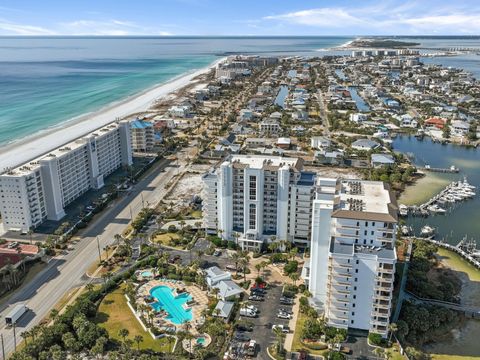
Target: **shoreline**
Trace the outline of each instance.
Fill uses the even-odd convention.
[[[7,168],[15,167],[47,153],[52,150],[106,125],[139,112],[147,112],[158,100],[167,98],[175,92],[192,84],[195,78],[205,74],[226,59],[221,56],[206,67],[180,74],[164,83],[160,83],[133,95],[109,104],[96,111],[83,114],[65,121],[58,125],[43,130],[34,134],[13,141],[0,146],[0,174]]]

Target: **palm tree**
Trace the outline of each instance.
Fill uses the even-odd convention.
[[[211,289],[211,292],[214,296],[215,294],[215,299],[218,300],[218,295],[220,291],[220,289],[216,287],[215,287]]]
[[[120,243],[122,239],[122,236],[119,234],[115,234],[114,237],[115,242],[115,246],[118,246]]]
[[[140,350],[139,346],[142,341],[143,343],[143,336],[140,335],[136,335],[133,340],[137,343],[137,348],[138,352]]]
[[[296,281],[299,280],[299,274],[296,272],[292,272],[294,273],[290,273],[288,276],[292,281],[294,286],[296,285]]]
[[[124,343],[125,343],[125,341],[129,334],[129,330],[125,328],[121,328],[118,333],[118,335],[122,338]]]
[[[391,339],[394,334],[398,331],[398,325],[396,323],[392,323],[388,326],[390,334],[389,339],[389,344],[391,341]]]
[[[59,314],[59,311],[56,309],[52,309],[50,312],[50,318],[53,320],[55,320]]]
[[[230,257],[234,263],[235,267],[236,275],[238,275],[238,265],[241,258],[241,256],[238,252],[234,252]]]
[[[242,257],[240,260],[240,264],[242,268],[244,277],[244,282],[246,282],[246,271],[249,264],[249,258],[247,255],[246,257]]]
[[[25,331],[21,333],[20,336],[24,339],[25,343],[25,345],[28,345],[28,340],[29,332],[27,331]]]
[[[281,328],[276,327],[273,331],[275,335],[277,344],[277,353],[281,354],[282,352],[283,354],[283,348],[286,335],[283,332]]]
[[[260,271],[262,268],[261,263],[257,263],[255,266],[255,268],[257,271],[257,277],[259,277]]]

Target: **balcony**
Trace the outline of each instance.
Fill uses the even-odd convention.
[[[391,300],[391,296],[389,293],[388,295],[384,294],[374,294],[373,296],[374,298],[380,300],[389,301]]]
[[[386,318],[381,318],[385,320],[381,320],[377,318],[378,319],[372,319],[370,322],[371,325],[379,327],[378,326],[384,327],[388,326],[388,319]]]
[[[329,311],[329,319],[334,320],[347,320],[349,319],[348,315],[348,311]],[[346,314],[343,313],[346,312]]]

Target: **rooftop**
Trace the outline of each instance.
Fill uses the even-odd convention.
[[[262,169],[274,167],[279,168],[283,166],[296,167],[299,171],[302,167],[302,163],[300,159],[294,158],[288,158],[280,156],[273,156],[251,155],[233,155],[227,163],[238,164],[242,164],[249,168],[258,169]]]

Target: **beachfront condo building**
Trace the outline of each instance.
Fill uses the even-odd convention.
[[[9,169],[0,176],[0,210],[5,230],[27,231],[38,226],[47,219],[57,221],[65,216],[65,207],[90,189],[99,189],[104,186],[104,178],[123,165],[132,165],[132,159],[130,127],[129,122],[124,121],[110,124],[37,158],[14,169]]]
[[[365,330],[386,336],[388,332],[396,258],[395,241],[397,222],[397,210],[395,198],[384,183],[380,182],[318,178],[312,208],[311,253],[310,262],[306,264],[302,274],[312,295],[312,303],[324,313],[329,325],[342,328],[353,328]]]
[[[131,138],[132,150],[135,152],[148,152],[152,151],[155,145],[155,133],[153,125],[151,122],[138,119],[130,122],[131,130]]]
[[[315,174],[303,171],[303,163],[301,159],[274,156],[234,155],[223,163],[219,167],[204,175],[204,225],[208,232],[218,233],[222,238],[235,241],[245,250],[257,251],[270,242],[284,240],[292,242],[301,247],[308,247],[310,236],[311,206],[313,197]]]
[[[366,330],[386,336],[390,317],[396,254],[394,246],[397,222],[397,210],[395,197],[383,182],[323,178],[312,172],[304,171],[301,159],[269,156],[243,155],[233,155],[217,168],[204,175],[204,225],[207,231],[216,233],[224,239],[236,241],[243,250],[257,251],[271,242],[284,240],[292,242],[295,246],[310,249],[310,259],[304,267],[302,275],[312,295],[312,305],[325,314],[329,325],[342,328],[352,328]]]

